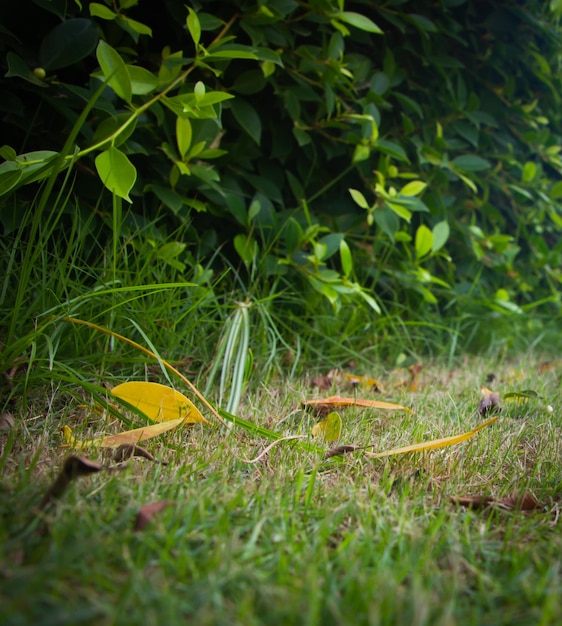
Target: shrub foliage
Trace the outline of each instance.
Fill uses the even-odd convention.
[[[559,312],[562,256],[560,97],[560,3],[501,1],[475,3],[462,0],[409,1],[269,0],[262,2],[209,1],[151,3],[145,0],[95,2],[27,0],[4,5],[0,41],[4,67],[0,108],[4,126],[0,171],[3,234],[22,239],[40,235],[29,232],[29,212],[37,210],[37,184],[51,185],[40,206],[46,221],[59,189],[68,195],[64,211],[48,233],[51,238],[63,238],[71,225],[92,237],[72,262],[83,269],[101,253],[133,281],[140,264],[164,265],[172,276],[203,282],[226,267],[234,270],[222,285],[242,284],[247,293],[287,293],[283,306],[307,320],[330,308],[342,314],[361,303],[366,311],[414,320],[436,313],[461,320],[527,315],[533,325],[531,311]],[[94,284],[108,280],[109,275],[89,277]]]

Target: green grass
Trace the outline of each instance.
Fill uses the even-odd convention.
[[[562,579],[559,511],[562,493],[560,472],[561,434],[560,365],[540,374],[531,356],[508,364],[468,358],[453,369],[426,364],[416,393],[392,387],[393,373],[370,371],[387,385],[385,398],[361,391],[362,395],[409,404],[416,413],[348,409],[343,412],[342,444],[373,445],[376,451],[463,432],[478,424],[479,387],[492,370],[498,379],[492,386],[501,393],[534,388],[544,399],[506,406],[498,421],[465,443],[445,449],[377,460],[366,459],[358,452],[328,462],[293,442],[282,442],[255,465],[241,460],[255,457],[269,442],[240,430],[230,434],[200,425],[146,442],[146,447],[167,466],[135,458],[120,472],[104,472],[75,481],[55,508],[39,513],[37,507],[68,451],[60,448],[59,428],[63,423],[74,427],[79,438],[125,428],[116,422],[104,424],[80,407],[64,385],[30,395],[27,407],[14,410],[15,428],[2,434],[0,592],[3,624],[177,624],[429,624],[558,624],[562,619]],[[319,394],[306,378],[252,383],[240,403],[239,416],[286,435],[309,433],[315,417],[298,409],[302,400]],[[533,511],[508,511],[497,506],[484,510],[469,510],[450,503],[450,497],[480,494],[500,497],[531,491],[543,506]],[[141,533],[132,530],[140,506],[162,500],[172,501]],[[88,458],[110,462],[101,452],[91,451]],[[332,391],[352,394],[342,386]]]

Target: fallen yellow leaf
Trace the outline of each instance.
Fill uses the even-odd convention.
[[[347,398],[336,395],[323,399],[314,399],[301,402],[303,406],[315,406],[319,405],[338,406],[355,406],[367,408],[376,408],[390,410],[405,410],[409,412],[413,412],[410,408],[400,405],[392,403],[374,400],[355,398]]]
[[[153,421],[158,422],[173,420],[180,418],[184,419],[186,423],[204,422],[209,423],[186,396],[170,387],[158,383],[141,381],[125,382],[117,386],[110,392],[113,396],[122,400],[137,408]]]
[[[378,458],[413,452],[439,448],[457,444],[466,440],[472,437],[480,430],[488,426],[497,420],[497,416],[490,419],[471,430],[462,434],[421,443],[393,449],[378,453],[366,452],[365,455],[370,458]]]
[[[313,436],[322,437],[328,443],[337,441],[340,437],[342,426],[342,421],[338,412],[331,412],[327,417],[314,425],[311,432]]]
[[[93,446],[104,448],[115,448],[123,444],[133,444],[155,437],[176,427],[183,423],[186,423],[184,417],[127,431],[113,435],[82,441],[77,440],[73,435],[69,426],[62,426],[62,435],[66,445],[80,449]]]

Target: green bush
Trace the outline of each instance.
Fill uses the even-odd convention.
[[[250,298],[275,294],[297,333],[306,325],[325,334],[348,329],[365,343],[410,324],[441,319],[476,347],[498,326],[505,331],[516,317],[530,334],[543,330],[543,316],[559,315],[562,249],[560,126],[560,37],[556,2],[549,11],[540,3],[447,1],[423,4],[393,0],[384,4],[338,0],[245,2],[163,2],[156,14],[150,2],[86,3],[38,0],[5,7],[0,36],[6,67],[1,108],[5,130],[0,168],[1,218],[5,236],[51,249],[69,227],[90,233],[93,246],[82,243],[72,263],[82,272],[103,256],[106,272],[86,279],[94,287],[114,280],[132,284],[152,264],[166,267],[170,277],[203,284],[230,268],[230,275],[215,286],[219,295],[239,288]],[[5,281],[3,308],[18,278],[16,267]],[[62,207],[46,239],[41,221],[51,219],[55,206]],[[68,194],[57,206],[57,192]]]

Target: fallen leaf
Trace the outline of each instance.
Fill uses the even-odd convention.
[[[142,531],[150,522],[154,516],[173,503],[169,501],[165,500],[142,506],[136,518],[134,528],[135,531]]]
[[[330,443],[336,441],[340,438],[342,426],[341,416],[336,412],[330,412],[328,416],[321,421],[315,424],[312,429],[312,435],[316,437],[322,437],[326,443]]]
[[[496,505],[500,508],[507,510],[526,511],[542,509],[543,507],[532,493],[528,492],[521,494],[510,494],[502,498],[495,498],[491,496],[480,495],[476,496],[465,496],[459,497],[455,496],[451,496],[450,501],[454,504],[474,509],[479,509]]]
[[[409,412],[413,412],[410,408],[392,403],[374,400],[355,398],[347,398],[336,395],[328,398],[307,400],[302,402],[302,407],[314,407],[319,405],[334,406],[356,406],[366,408],[375,408],[389,410],[404,410]]]
[[[550,361],[544,362],[540,364],[538,369],[539,373],[543,373],[551,370],[559,366],[562,361],[558,360],[553,360],[555,361]]]
[[[62,435],[66,445],[79,449],[93,446],[97,446],[103,448],[115,448],[121,445],[126,444],[136,445],[140,442],[157,436],[175,428],[185,422],[184,418],[178,418],[178,419],[155,424],[127,431],[113,435],[82,441],[77,440],[72,434],[72,430],[66,425],[61,428]]]
[[[134,457],[141,457],[156,463],[166,465],[167,461],[160,461],[153,456],[152,454],[142,447],[132,444],[125,443],[127,444],[122,444],[114,451],[113,457],[116,462],[124,462]]]
[[[411,377],[409,387],[409,391],[414,392],[418,390],[419,375],[424,367],[418,362],[417,362],[409,366],[408,370]]]
[[[382,392],[382,387],[378,380],[370,377],[356,375],[347,373],[343,373],[344,378],[348,382],[354,387],[361,385],[362,386],[370,388],[377,392]]]
[[[543,508],[543,506],[531,492],[525,492],[522,494],[510,494],[501,499],[497,500],[497,504],[503,508],[509,510],[529,511]]]
[[[464,441],[472,437],[480,430],[491,424],[497,420],[497,416],[483,423],[471,430],[462,434],[421,443],[393,449],[387,451],[376,453],[368,452],[364,454],[370,458],[379,458],[401,454],[440,448],[456,444]]]
[[[511,392],[503,394],[504,400],[508,401],[515,400],[515,402],[519,404],[526,401],[530,399],[541,399],[541,397],[536,391],[532,390],[524,390],[517,392]]]
[[[488,496],[479,495],[477,496],[451,496],[450,499],[451,503],[456,504],[468,508],[476,510],[489,506],[494,501],[494,497]]]
[[[491,413],[500,412],[501,410],[499,395],[497,392],[494,392],[483,386],[482,385],[481,390],[482,398],[479,407],[478,411],[479,415],[483,417]]]
[[[56,479],[46,493],[39,506],[40,509],[59,499],[72,481],[76,478],[89,475],[106,469],[105,466],[78,456],[72,455],[67,457]]]
[[[0,430],[6,431],[10,430],[14,427],[15,423],[13,416],[10,413],[6,412],[1,415],[0,420]]]
[[[186,396],[172,388],[158,383],[141,381],[135,381],[120,384],[110,392],[113,396],[135,407],[155,422],[169,421],[181,418],[188,423],[204,422],[209,423]]]
[[[355,446],[349,445],[341,445],[331,449],[325,453],[324,459],[328,459],[332,457],[344,455],[344,454],[358,450],[364,449],[364,447]]]

